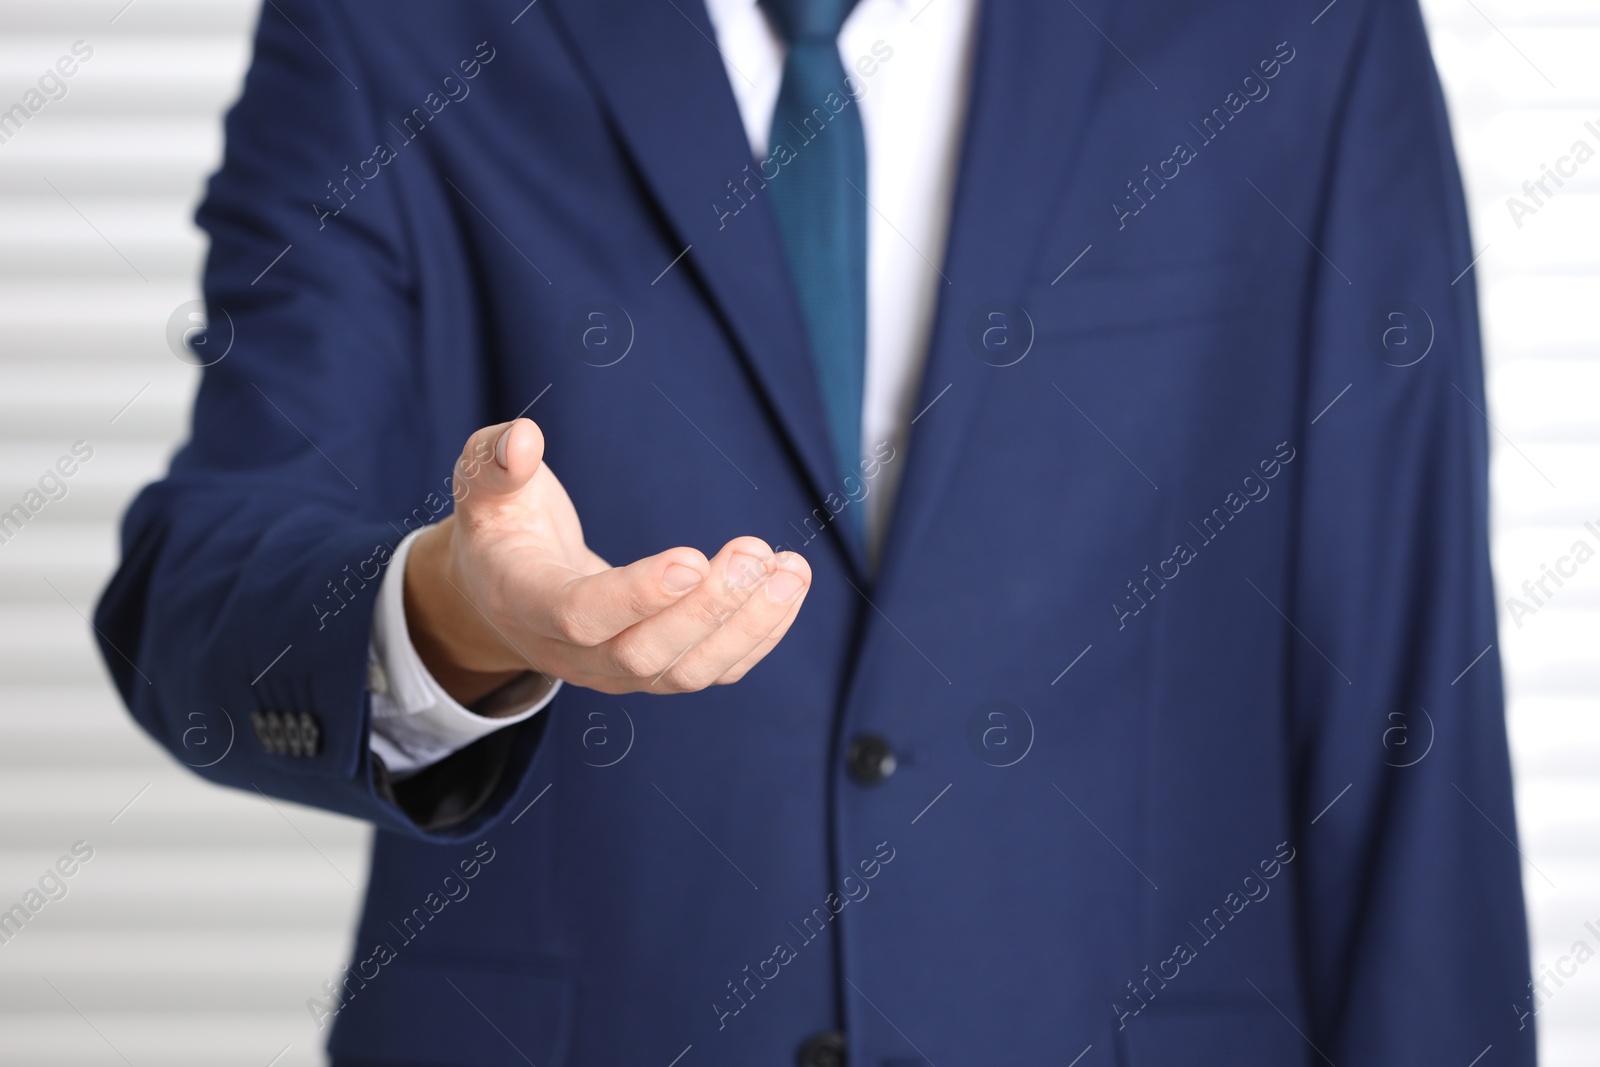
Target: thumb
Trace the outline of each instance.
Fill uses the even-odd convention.
[[[479,510],[504,504],[520,493],[541,466],[545,442],[540,428],[529,419],[520,418],[513,421],[481,428],[468,438],[454,470],[454,492],[457,510]]]

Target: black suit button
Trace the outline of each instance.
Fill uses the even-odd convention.
[[[255,711],[251,717],[252,726],[258,742],[266,753],[273,755],[283,755],[286,750],[282,719],[276,712],[266,711]]]
[[[846,763],[851,778],[861,785],[873,785],[893,774],[897,766],[895,756],[888,743],[882,737],[872,734],[862,734],[851,740],[846,753]]]
[[[845,1036],[842,1032],[828,1030],[812,1035],[801,1047],[797,1056],[798,1067],[847,1067]]]
[[[320,728],[315,717],[307,713],[302,713],[298,716],[299,736],[301,747],[301,754],[308,757],[316,756],[319,752],[321,739]]]

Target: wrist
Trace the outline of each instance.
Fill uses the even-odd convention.
[[[462,574],[454,542],[455,521],[452,516],[418,534],[405,561],[402,590],[408,636],[424,666],[451,698],[466,706],[476,702],[532,667],[504,639],[479,606],[468,600],[468,586]]]

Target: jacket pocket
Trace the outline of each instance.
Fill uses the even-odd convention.
[[[530,1062],[546,1067],[558,1067],[565,1062],[573,1012],[573,979],[570,964],[553,958],[502,971],[480,964],[407,961],[402,955],[386,965],[350,997],[336,1019],[328,1050],[333,1056],[355,1060],[414,1065],[450,1065],[454,1067],[524,1067]]]

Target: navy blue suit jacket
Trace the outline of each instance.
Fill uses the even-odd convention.
[[[552,0],[441,4],[278,0],[263,12],[250,73],[199,218],[213,242],[204,280],[213,324],[191,440],[128,512],[122,566],[96,614],[107,661],[138,722],[192,766],[195,724],[233,722],[240,740],[207,778],[370,820],[377,830],[364,915],[339,988],[306,992],[342,1063],[782,1065],[815,1032],[844,1031],[854,1064],[1404,1064],[1532,1064],[1525,933],[1486,542],[1485,414],[1469,240],[1442,100],[1412,0],[1316,3],[988,0],[981,11],[965,140],[935,328],[882,565],[868,568],[837,484],[798,306],[705,12],[696,1]],[[688,696],[615,698],[568,686],[546,711],[398,784],[370,753],[365,665],[376,580],[400,535],[448,509],[450,468],[469,431],[526,412],[539,422],[594,549],[613,562],[750,533],[808,556],[816,584],[787,639],[741,683]],[[894,774],[866,783],[846,771],[851,741],[866,734],[889,744]]]

